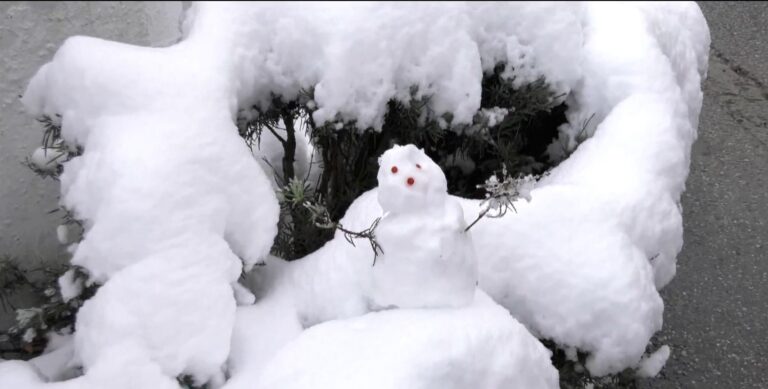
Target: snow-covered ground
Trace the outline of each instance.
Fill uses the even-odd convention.
[[[178,374],[233,388],[259,383],[268,387],[347,386],[414,387],[548,387],[557,385],[556,372],[549,364],[547,351],[530,334],[591,353],[586,367],[596,376],[638,367],[650,337],[661,328],[663,303],[656,290],[671,281],[682,242],[682,223],[678,202],[685,183],[702,100],[700,81],[705,76],[710,33],[696,3],[601,4],[597,3],[366,4],[214,3],[193,5],[185,24],[185,40],[170,48],[150,49],[83,37],[71,37],[31,81],[23,101],[33,115],[61,115],[64,141],[84,147],[84,154],[64,164],[61,201],[86,223],[83,241],[71,246],[73,261],[105,285],[81,309],[71,352],[84,369],[84,376],[56,384],[43,384],[30,363],[0,362],[0,387],[93,387],[175,387]],[[518,213],[479,222],[471,231],[479,269],[479,289],[471,306],[435,309],[419,308],[369,313],[373,254],[367,245],[350,246],[340,235],[316,252],[291,264],[272,257],[248,279],[259,300],[247,306],[248,294],[235,284],[242,270],[265,258],[276,232],[278,209],[271,183],[238,135],[234,123],[238,108],[268,103],[272,93],[291,99],[303,88],[315,87],[316,121],[354,120],[361,126],[380,128],[388,99],[409,99],[412,85],[428,96],[436,114],[451,112],[456,123],[470,122],[480,106],[481,74],[501,61],[520,84],[544,76],[558,92],[568,93],[568,120],[551,152],[572,146],[581,129],[593,135],[531,191],[532,201],[516,203]],[[359,197],[341,222],[350,230],[366,228],[382,213],[375,189]],[[670,352],[665,348],[642,364],[641,375],[656,373]],[[460,200],[465,220],[472,221],[480,210],[476,201]]]

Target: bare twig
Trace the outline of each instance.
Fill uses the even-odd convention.
[[[364,239],[368,240],[374,255],[372,266],[375,266],[378,255],[383,254],[383,249],[376,240],[375,231],[382,217],[376,218],[370,226],[364,230],[359,232],[346,229],[342,224],[331,220],[329,212],[325,206],[318,204],[312,204],[306,201],[303,206],[310,211],[314,225],[323,229],[335,229],[341,231],[346,239],[351,245],[356,247],[354,239]]]

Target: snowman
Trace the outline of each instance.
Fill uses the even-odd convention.
[[[465,231],[466,225],[461,206],[458,201],[447,194],[447,181],[441,169],[424,152],[413,145],[394,146],[379,158],[378,185],[378,199],[384,214],[376,230],[376,239],[384,251],[372,268],[371,299],[374,309],[397,308],[438,308],[466,306],[472,302],[477,282],[477,266],[471,236]]]

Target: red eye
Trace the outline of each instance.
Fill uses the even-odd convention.
[[[410,177],[407,180],[407,184],[410,186],[414,185],[415,181],[414,178]]]
[[[398,170],[397,166],[393,166],[391,169],[391,172],[394,174],[398,172]]]
[[[420,164],[416,164],[416,166],[418,169],[422,169],[421,168]]]

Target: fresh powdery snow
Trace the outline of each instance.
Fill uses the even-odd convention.
[[[72,261],[103,286],[82,306],[73,338],[32,362],[0,362],[0,388],[178,388],[176,377],[186,374],[213,387],[246,388],[364,387],[465,388],[556,388],[558,376],[537,337],[590,353],[586,368],[595,376],[637,367],[641,376],[656,375],[669,355],[668,347],[642,359],[650,337],[661,328],[663,303],[657,291],[672,279],[682,240],[681,198],[702,102],[700,83],[706,74],[710,32],[696,3],[603,4],[599,3],[356,3],[194,3],[185,20],[183,41],[169,48],[146,48],[86,37],[71,37],[31,81],[23,99],[31,115],[61,116],[62,135],[69,147],[82,146],[83,154],[63,163],[60,201],[85,223],[84,240],[70,246]],[[268,104],[273,95],[294,99],[301,89],[315,87],[315,122],[350,121],[380,129],[389,99],[427,96],[436,115],[452,112],[454,123],[469,123],[480,107],[482,73],[501,62],[519,85],[543,77],[566,98],[568,120],[549,152],[555,159],[573,153],[546,177],[502,219],[481,219],[467,234],[460,233],[479,213],[479,202],[445,196],[443,175],[413,147],[396,149],[381,159],[380,188],[365,193],[351,206],[341,223],[350,230],[363,230],[380,216],[382,253],[375,267],[372,248],[363,241],[352,247],[340,233],[320,250],[291,263],[267,255],[277,230],[278,205],[270,179],[256,159],[273,157],[268,146],[254,156],[236,132],[237,110]],[[53,156],[38,150],[30,162],[50,170]],[[236,283],[242,272],[263,261],[247,279],[253,294]],[[418,274],[437,271],[436,256],[445,255],[451,270],[443,274]],[[411,296],[394,290],[398,272],[410,283]],[[71,274],[61,282],[69,299],[79,292]],[[431,239],[442,239],[441,247],[419,245]],[[66,381],[81,365],[85,374]],[[490,121],[504,112],[486,112]],[[585,133],[592,137],[575,147]]]

